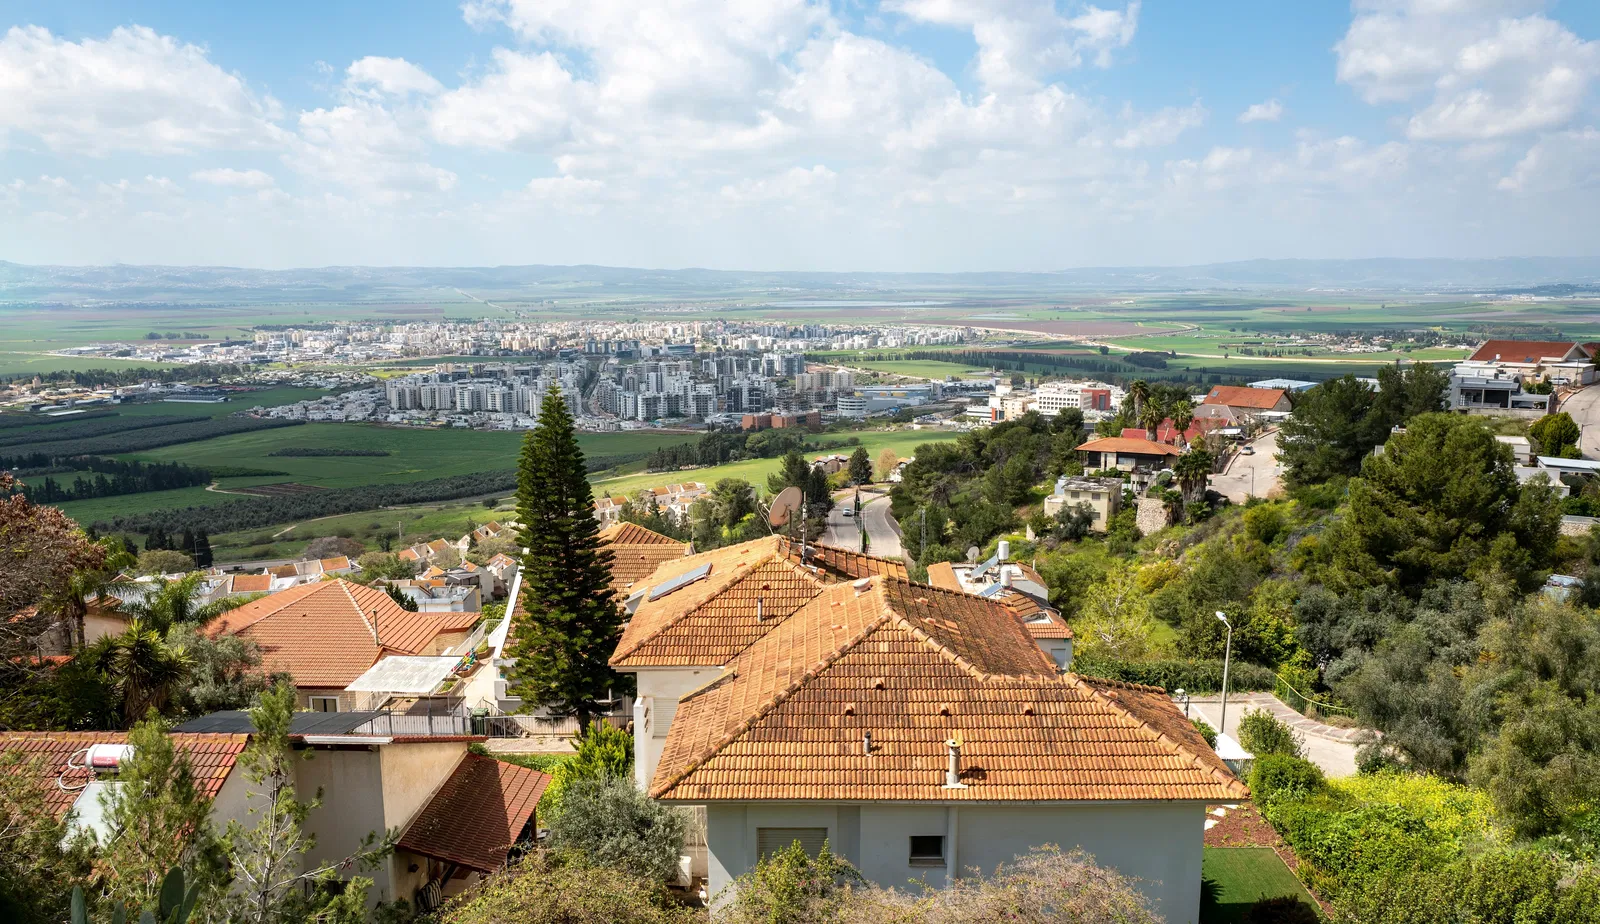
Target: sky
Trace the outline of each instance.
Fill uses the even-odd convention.
[[[0,261],[252,266],[581,264],[776,270],[974,271],[1183,264],[1262,258],[1600,256],[1600,2],[1517,0],[1148,0],[1098,5],[1061,0],[517,0],[224,3],[0,0]]]

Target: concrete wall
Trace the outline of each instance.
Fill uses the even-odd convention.
[[[356,850],[362,838],[369,833],[383,834],[386,829],[383,802],[384,793],[379,752],[375,746],[371,749],[314,749],[312,759],[295,762],[297,797],[308,802],[320,787],[324,796],[323,804],[309,815],[303,830],[316,837],[316,846],[306,857],[307,864],[316,865],[341,860]],[[395,897],[389,871],[386,865],[370,874],[375,881],[370,895],[373,901],[390,901]]]
[[[911,835],[944,835],[947,864],[960,875],[985,874],[1035,847],[1053,844],[1065,850],[1082,847],[1098,862],[1139,880],[1138,885],[1169,924],[1194,924],[1198,922],[1204,810],[1199,803],[1046,804],[1010,806],[972,805],[814,804],[725,803],[707,806],[709,891],[714,896],[755,864],[758,827],[827,827],[831,848],[880,885],[904,888],[912,879],[942,888],[948,869],[935,866],[912,866],[909,855]]]

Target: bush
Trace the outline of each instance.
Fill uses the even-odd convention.
[[[1245,912],[1241,920],[1243,924],[1322,924],[1319,912],[1297,897],[1282,896],[1270,898],[1262,898],[1253,903]]]
[[[1216,730],[1203,720],[1198,718],[1191,719],[1193,725],[1205,740],[1208,746],[1215,749],[1217,741],[1217,734]]]
[[[1320,768],[1310,762],[1296,756],[1269,753],[1253,760],[1249,782],[1253,797],[1258,803],[1267,804],[1275,801],[1303,799],[1320,791],[1325,785],[1325,778]]]
[[[1074,671],[1082,675],[1162,687],[1170,692],[1181,688],[1190,693],[1215,693],[1221,690],[1223,660],[1180,660],[1124,661],[1101,657],[1087,656],[1074,660]],[[1229,666],[1229,692],[1272,691],[1277,678],[1271,670],[1256,665],[1235,661]]]
[[[714,906],[719,924],[810,924],[815,921],[837,921],[847,904],[862,904],[852,889],[865,885],[864,879],[850,864],[834,855],[826,842],[816,858],[809,857],[798,842],[759,859],[755,867],[716,897]]]
[[[675,877],[688,819],[683,811],[660,804],[642,793],[628,777],[608,777],[571,782],[563,794],[561,812],[550,822],[550,839],[553,850],[588,864],[619,869],[648,882],[664,884]]]
[[[1304,736],[1265,710],[1253,709],[1246,712],[1240,720],[1238,727],[1239,740],[1242,747],[1259,758],[1268,755],[1282,755],[1304,759]]]
[[[690,910],[669,904],[655,884],[621,870],[575,863],[559,864],[536,854],[488,880],[481,887],[449,904],[439,915],[440,924],[575,924],[579,922],[607,922],[611,924],[689,924],[702,919]]]
[[[551,772],[552,779],[540,804],[541,814],[552,819],[561,813],[565,791],[578,781],[610,778],[631,779],[633,764],[633,739],[629,733],[604,721],[597,720],[591,723],[590,732],[579,740],[576,754],[558,764]]]

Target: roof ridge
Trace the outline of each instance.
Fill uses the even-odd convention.
[[[360,602],[356,600],[354,595],[342,580],[336,580],[372,636],[374,644],[378,651],[381,658],[384,647],[376,625],[373,620],[369,619]]]
[[[1245,786],[1234,774],[1222,772],[1202,759],[1181,742],[1161,731],[1113,699],[1107,696],[1077,674],[1068,674],[1061,677],[1064,681],[1070,678],[1070,682],[1084,690],[1091,696],[1134,724],[1134,728],[1154,735],[1157,742],[1169,746],[1194,767],[1208,773],[1228,789]],[[1241,798],[1248,796],[1247,787]],[[1165,690],[1157,689],[1164,694]]]
[[[762,702],[732,729],[694,755],[660,786],[652,786],[650,794],[654,798],[661,798],[690,774],[741,737],[758,722],[784,703],[803,687],[854,648],[869,635],[889,622],[895,616],[884,595],[884,612],[869,622],[860,632],[821,656],[819,660],[798,675],[786,686]],[[691,695],[711,689],[726,677],[737,677],[737,671],[726,671],[724,675],[694,691]],[[680,704],[690,697],[686,696],[680,699]]]
[[[779,551],[775,550],[771,554],[759,556],[743,562],[735,563],[731,578],[719,591],[691,608],[684,610],[649,634],[636,639],[633,644],[625,649],[620,646],[611,655],[607,662],[615,662],[628,657],[635,653],[647,643],[656,639],[685,620],[720,596],[744,581],[758,568],[770,563],[783,565],[817,585],[819,595],[828,588],[803,568],[790,561]],[[774,625],[781,624],[782,619],[776,619]]]

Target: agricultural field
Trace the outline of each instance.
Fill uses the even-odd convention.
[[[854,362],[842,359],[840,361],[854,367],[884,374],[910,376],[937,379],[941,380],[953,376],[959,378],[987,378],[990,374],[989,370],[981,367],[938,361],[909,360],[873,361]]]
[[[218,478],[220,491],[277,483],[290,483],[332,488],[415,481],[514,468],[523,433],[399,428],[363,424],[312,423],[280,429],[238,434],[154,449],[125,456],[144,461],[179,462],[205,468],[223,466],[282,471],[279,477]],[[238,495],[197,488],[181,489],[65,503],[61,508],[81,522],[94,522],[143,512],[238,500]],[[580,445],[591,458],[640,454],[695,438],[693,433],[632,432],[579,434]],[[388,456],[271,456],[274,450],[289,448],[356,448],[388,451]]]
[[[159,416],[222,417],[257,407],[272,407],[317,399],[330,393],[319,389],[291,387],[276,387],[236,394],[221,403],[155,402],[117,406],[116,411],[123,416],[150,415]]]

